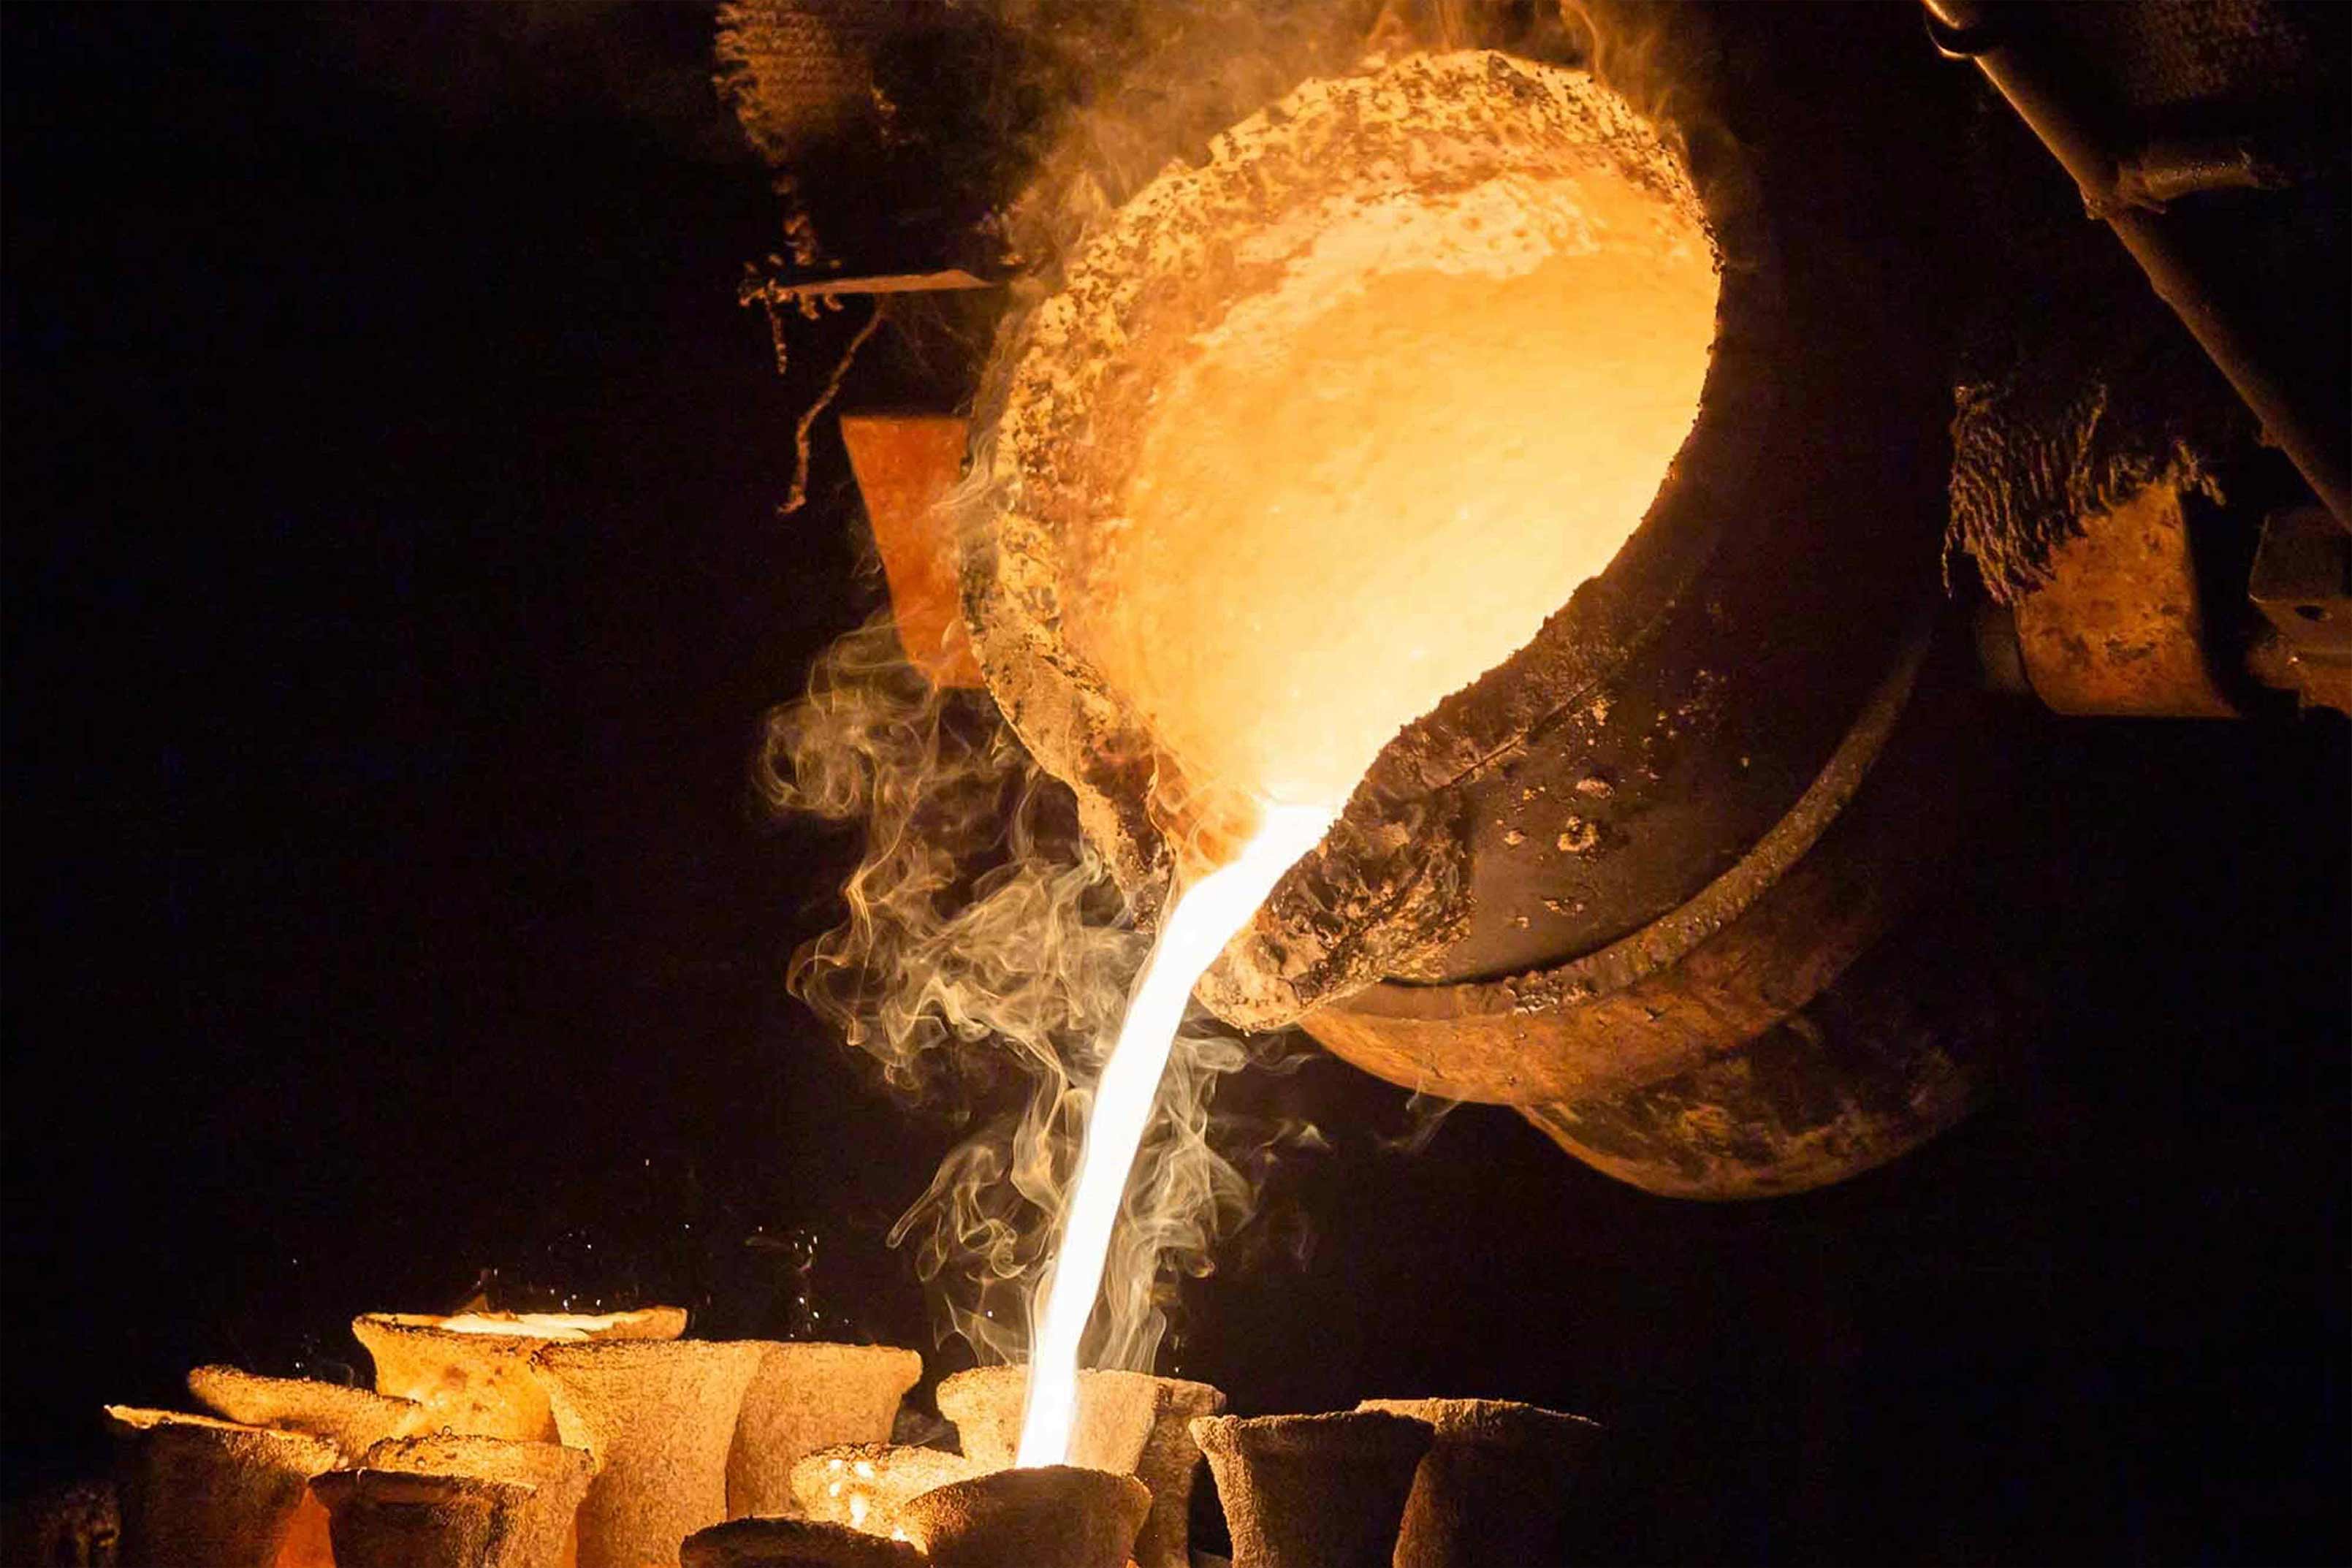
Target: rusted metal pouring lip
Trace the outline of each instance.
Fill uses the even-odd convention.
[[[1739,859],[1669,914],[1603,947],[1552,967],[1497,980],[1428,985],[1380,984],[1364,988],[1308,1022],[1307,1031],[1341,1057],[1379,1074],[1454,1099],[1507,1104],[1637,1087],[1685,1068],[1757,1032],[1811,995],[1795,994],[1796,977],[1765,963],[1725,965],[1733,979],[1769,997],[1765,1002],[1728,986],[1703,1005],[1664,1005],[1653,992],[1678,962],[1724,935],[1834,827],[1906,712],[1937,625],[1930,612],[1916,616],[1905,647],[1869,696],[1852,727],[1789,809]],[[1527,1048],[1503,1052],[1464,1021],[1519,1018],[1562,1007],[1585,1007],[1608,1016],[1611,1027],[1546,1054]],[[1412,1030],[1423,1054],[1411,1061],[1387,1058],[1365,1018]],[[1832,927],[1846,909],[1813,918],[1815,930]]]
[[[1465,181],[1570,165],[1598,168],[1655,190],[1665,208],[1694,216],[1727,259],[1718,283],[1716,347],[1691,427],[1653,506],[1608,568],[1588,583],[1517,652],[1417,721],[1379,754],[1338,831],[1290,875],[1212,972],[1202,999],[1230,1022],[1276,1027],[1370,982],[1410,972],[1454,944],[1464,858],[1447,791],[1491,769],[1654,637],[1736,521],[1784,358],[1776,281],[1737,159],[1696,184],[1664,141],[1622,99],[1581,72],[1492,52],[1411,57],[1385,74],[1317,83],[1314,91],[1359,106],[1336,150],[1316,142],[1311,116],[1288,105],[1234,129],[1201,168],[1174,173],[1131,202],[1071,268],[1066,288],[1004,351],[1006,386],[1001,416],[981,408],[974,451],[988,456],[1000,510],[965,528],[965,614],[993,694],[1033,754],[1076,790],[1084,826],[1128,889],[1148,903],[1165,879],[1165,847],[1149,804],[1161,773],[1152,735],[1067,632],[1064,557],[1121,501],[1152,386],[1189,353],[1202,323],[1265,286],[1245,237],[1292,234],[1356,171],[1373,187],[1395,170],[1416,172],[1381,199],[1418,199]]]
[[[1066,1465],[1004,1469],[935,1489],[913,1499],[901,1511],[904,1529],[938,1568],[1122,1568],[1150,1506],[1150,1492],[1133,1477]]]

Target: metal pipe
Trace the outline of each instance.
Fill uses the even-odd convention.
[[[2114,152],[2106,128],[2068,64],[2019,26],[2017,8],[1984,0],[1923,0],[1933,40],[1947,56],[1972,60],[2077,183],[2090,213],[2105,220],[2165,300],[2261,422],[2267,438],[2284,450],[2341,524],[2352,529],[2352,461],[2347,461],[2345,424],[2300,395],[2289,376],[2219,302],[2225,293],[2179,235],[2177,223],[2121,179],[2126,163]]]

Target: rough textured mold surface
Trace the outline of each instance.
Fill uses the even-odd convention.
[[[124,1406],[107,1406],[108,1424],[118,1440],[117,1486],[122,1523],[117,1559],[122,1568],[180,1568],[194,1563],[214,1568],[267,1568],[275,1562],[307,1495],[308,1481],[340,1460],[334,1444],[307,1434],[273,1430],[190,1415]]]
[[[1206,1384],[1123,1371],[1085,1370],[1078,1374],[1078,1408],[1069,1458],[1076,1466],[1135,1476],[1151,1492],[1152,1506],[1132,1553],[1139,1568],[1188,1568],[1190,1500],[1200,1456],[1188,1430],[1193,1418],[1218,1413],[1226,1404],[1223,1393]],[[941,1414],[955,1424],[964,1452],[990,1470],[1012,1465],[1017,1446],[1026,1389],[1025,1367],[976,1368],[942,1381],[938,1396]]]
[[[1409,58],[1368,76],[1313,81],[1213,141],[1204,164],[1171,169],[1132,199],[1071,266],[1062,290],[1035,311],[1015,341],[1001,414],[979,447],[992,454],[990,514],[966,533],[966,613],[992,690],[1033,753],[1076,791],[1083,825],[1129,889],[1150,900],[1165,882],[1168,859],[1152,797],[1168,795],[1171,763],[1066,630],[1088,532],[1117,524],[1155,388],[1198,350],[1202,334],[1275,290],[1333,213],[1362,205],[1437,203],[1496,178],[1602,166],[1695,213],[1698,200],[1680,165],[1643,120],[1583,74],[1480,50]],[[1334,837],[1294,873],[1213,973],[1202,996],[1228,1018],[1255,1026],[1286,1023],[1320,999],[1411,967],[1417,954],[1443,944],[1460,918],[1461,847],[1444,812],[1413,804],[1481,755],[1486,738],[1458,731],[1377,769]]]
[[[935,1397],[942,1416],[954,1426],[961,1452],[986,1471],[1011,1467],[1015,1456],[1026,1388],[1025,1366],[977,1367],[950,1375],[940,1384]],[[1083,1394],[1079,1424],[1085,1420]],[[1088,1373],[1079,1373],[1082,1384]]]
[[[448,1433],[397,1438],[379,1443],[365,1453],[365,1468],[380,1471],[464,1478],[528,1486],[531,1494],[512,1506],[506,1558],[521,1568],[540,1568],[573,1563],[576,1555],[575,1520],[595,1468],[593,1458],[583,1448]]]
[[[656,1307],[592,1317],[478,1312],[454,1316],[370,1313],[354,1320],[352,1331],[373,1358],[377,1392],[414,1400],[428,1407],[432,1425],[456,1431],[523,1441],[552,1441],[557,1436],[545,1393],[530,1373],[530,1359],[540,1347],[561,1339],[676,1339],[687,1321],[683,1309]]]
[[[537,1351],[530,1365],[545,1388],[563,1443],[589,1450],[599,1466],[579,1513],[579,1568],[636,1568],[674,1562],[684,1537],[725,1519],[727,1463],[743,1394],[759,1366],[760,1350],[751,1343],[639,1340],[548,1344]]]
[[[1584,1417],[1511,1402],[1468,1399],[1365,1400],[1359,1409],[1387,1412],[1428,1422],[1436,1434],[1433,1444],[1420,1462],[1395,1548],[1394,1568],[1479,1568],[1506,1563],[1559,1563],[1576,1561],[1574,1532],[1579,1495],[1576,1471],[1601,1436],[1599,1426]]]
[[[902,1397],[921,1377],[921,1357],[914,1351],[890,1347],[809,1342],[750,1342],[760,1350],[759,1366],[745,1394],[728,1465],[728,1505],[730,1515],[784,1514],[794,1511],[792,1476],[795,1463],[816,1449],[835,1445],[887,1442]]]
[[[908,1542],[884,1539],[833,1522],[780,1518],[746,1518],[712,1527],[686,1539],[681,1551],[681,1568],[921,1568],[932,1560]]]
[[[307,1433],[331,1441],[347,1459],[359,1458],[378,1441],[420,1431],[427,1423],[430,1412],[414,1401],[321,1381],[260,1376],[227,1366],[209,1365],[191,1370],[186,1380],[190,1394],[205,1407],[226,1419],[242,1424]]]
[[[339,1471],[319,1478],[314,1485],[331,1519],[331,1534],[337,1568],[532,1568],[552,1560],[530,1558],[518,1550],[521,1515],[533,1495],[530,1485],[465,1476],[415,1474],[363,1469]]]
[[[1234,1568],[1389,1568],[1418,1467],[1435,1436],[1427,1421],[1385,1412],[1362,1411],[1318,1415],[1202,1418],[1190,1428],[1213,1469],[1234,1546]]]
[[[1151,1502],[1147,1489],[1133,1478],[1065,1465],[1002,1470],[930,1491],[912,1500],[902,1511],[906,1531],[940,1568],[1122,1568]]]
[[[799,1511],[811,1519],[845,1525],[867,1534],[889,1536],[905,1504],[917,1495],[982,1474],[983,1467],[965,1456],[934,1448],[875,1443],[842,1445],[820,1449],[803,1458],[793,1467],[791,1483]]]

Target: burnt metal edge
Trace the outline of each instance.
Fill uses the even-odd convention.
[[[1392,1082],[1457,1100],[1508,1104],[1575,1100],[1658,1081],[1737,1046],[1809,1002],[1862,951],[1892,912],[1893,877],[1879,900],[1838,901],[1831,876],[1805,875],[1816,848],[1823,851],[1911,708],[1921,668],[1946,614],[1938,605],[1916,616],[1898,660],[1872,693],[1858,719],[1794,806],[1744,858],[1677,910],[1613,943],[1559,966],[1503,979],[1439,986],[1378,983],[1306,1016],[1300,1026],[1337,1056]],[[1730,979],[1748,973],[1731,952],[1751,917],[1769,927],[1811,930],[1811,963],[1791,965],[1761,988],[1771,994],[1740,997],[1672,971],[1685,959],[1730,959]],[[1460,1033],[1454,1026],[1470,1020],[1522,1019],[1590,1009],[1606,1039],[1559,1040],[1551,1051],[1492,1052],[1493,1040]],[[1678,997],[1646,995],[1644,982],[1672,983]]]

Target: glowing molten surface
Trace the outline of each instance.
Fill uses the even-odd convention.
[[[451,1331],[570,1342],[588,1340],[625,1321],[631,1314],[623,1312],[605,1314],[532,1313],[464,1313],[431,1321],[436,1327]]]
[[[1089,542],[1086,603],[1076,631],[1110,684],[1139,710],[1188,781],[1246,798],[1344,801],[1396,732],[1523,647],[1581,583],[1601,572],[1641,521],[1693,421],[1710,353],[1717,289],[1708,245],[1697,215],[1599,163],[1577,174],[1502,175],[1441,200],[1337,202],[1316,213],[1310,245],[1291,230],[1258,241],[1290,258],[1278,285],[1239,304],[1194,341],[1200,352],[1158,395],[1122,514]]]
[[[1067,1464],[1076,1412],[1080,1340],[1100,1291],[1106,1258],[1121,1200],[1152,1113],[1175,1037],[1194,985],[1231,937],[1245,924],[1282,876],[1320,839],[1337,814],[1334,808],[1283,805],[1266,808],[1255,834],[1234,859],[1185,889],[1166,917],[1097,1086],[1045,1305],[1037,1325],[1017,1465]]]

